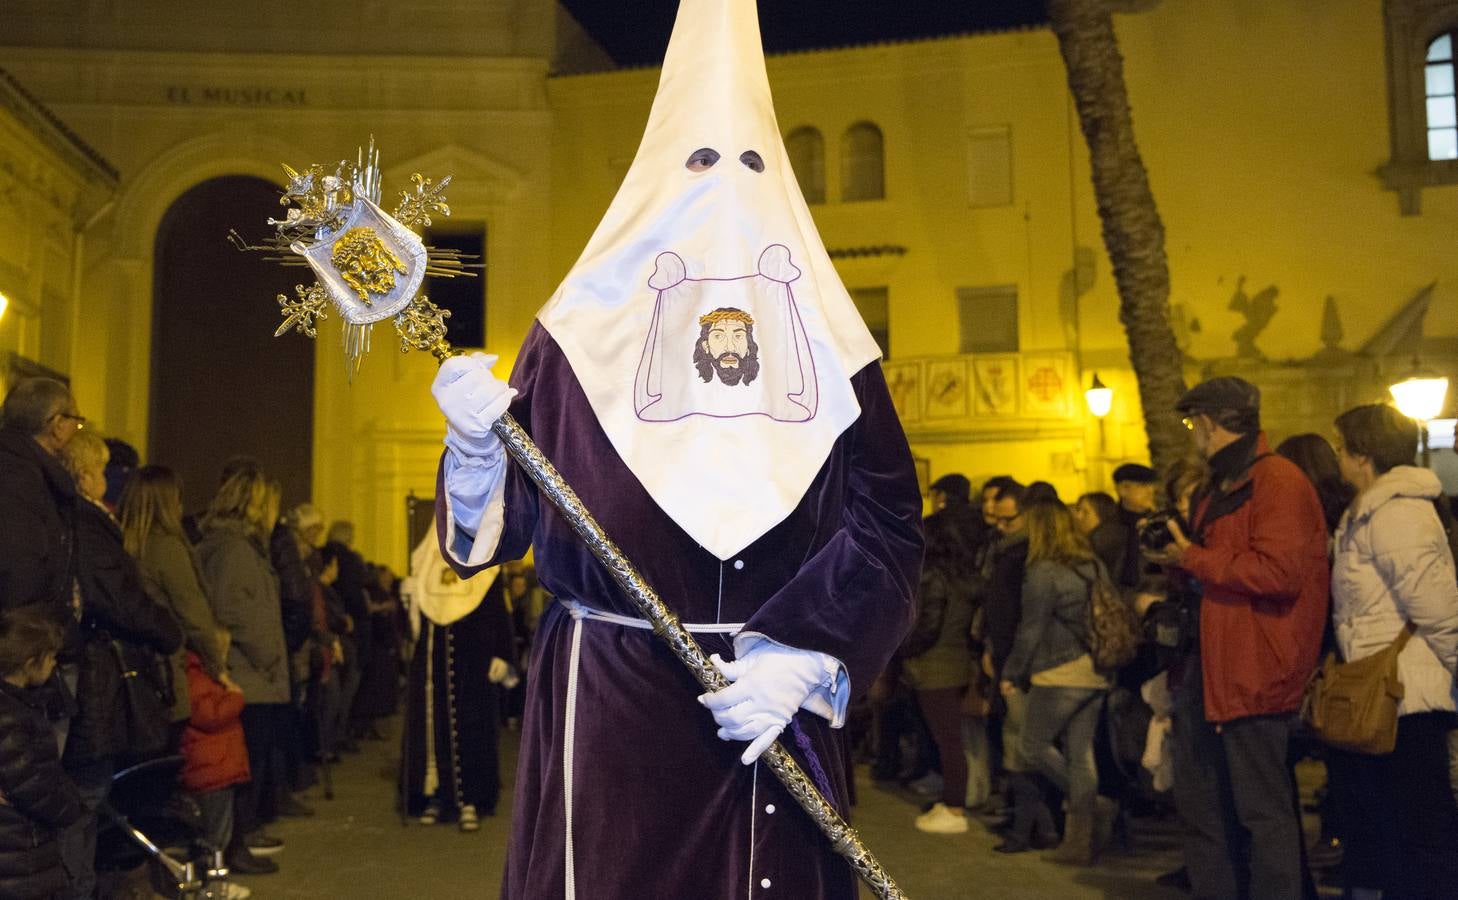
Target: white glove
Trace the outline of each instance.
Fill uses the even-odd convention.
[[[504,480],[504,448],[491,428],[506,410],[517,392],[492,374],[491,369],[498,357],[477,352],[465,357],[452,357],[441,366],[432,387],[432,392],[447,421],[445,483],[454,520],[472,534],[478,533],[493,499],[497,499]]]
[[[488,675],[488,681],[493,684],[498,684],[506,680],[510,672],[510,667],[506,661],[497,657],[492,657],[489,664]]]
[[[447,445],[465,458],[486,456],[499,450],[499,441],[491,427],[507,410],[516,391],[492,373],[491,369],[499,357],[477,352],[465,357],[450,357],[441,366],[432,386],[432,392],[448,423]]]
[[[728,663],[715,653],[710,659],[732,684],[725,689],[700,696],[699,701],[710,710],[719,726],[718,737],[724,740],[742,740],[751,742],[740,758],[744,765],[752,764],[776,740],[798,710],[824,689],[830,688],[837,676],[839,663],[824,653],[787,647],[762,639],[737,660]]]

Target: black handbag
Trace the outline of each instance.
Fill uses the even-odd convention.
[[[146,759],[161,755],[168,749],[173,691],[171,668],[167,661],[150,650],[113,639],[110,646],[120,674],[117,718],[118,734],[125,757],[135,760]]]

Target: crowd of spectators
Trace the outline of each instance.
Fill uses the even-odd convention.
[[[0,425],[0,506],[7,520],[0,532],[0,897],[89,899],[96,896],[98,818],[117,772],[146,758],[180,754],[179,801],[195,805],[199,851],[221,850],[230,870],[248,875],[274,873],[283,843],[266,829],[278,817],[314,814],[298,795],[362,740],[382,737],[377,723],[394,712],[403,670],[404,626],[395,575],[354,550],[351,523],[326,524],[318,509],[301,502],[285,513],[279,483],[250,458],[228,459],[208,507],[186,516],[178,477],[163,465],[142,465],[135,449],[90,430],[67,386],[50,378],[17,381],[5,397]],[[229,897],[246,897],[249,889],[230,882]]]
[[[928,801],[914,827],[930,834],[961,834],[978,821],[1001,834],[1000,853],[1049,849],[1048,862],[1088,867],[1113,845],[1131,846],[1131,816],[1178,814],[1185,867],[1160,879],[1203,898],[1314,898],[1317,880],[1340,886],[1353,899],[1450,897],[1458,880],[1458,705],[1458,596],[1451,503],[1434,472],[1416,465],[1419,425],[1385,404],[1356,407],[1334,422],[1335,445],[1317,434],[1297,435],[1272,451],[1261,428],[1259,389],[1239,378],[1217,378],[1194,387],[1179,402],[1193,452],[1162,473],[1133,462],[1114,470],[1116,496],[1094,492],[1064,501],[1051,486],[998,475],[974,487],[958,473],[934,481],[916,625],[863,707],[864,752],[878,781],[899,782]],[[1323,652],[1348,663],[1393,650],[1403,689],[1391,753],[1358,753],[1326,744],[1303,722],[1303,703]],[[1094,595],[1105,591],[1137,616],[1139,648],[1127,663],[1112,669],[1098,666]],[[1306,757],[1324,765],[1319,834],[1304,837],[1295,765]]]
[[[1441,897],[1458,881],[1458,596],[1451,501],[1432,472],[1415,464],[1419,426],[1385,404],[1356,407],[1335,420],[1332,436],[1295,435],[1272,451],[1260,426],[1259,390],[1237,378],[1201,383],[1180,400],[1193,452],[1162,473],[1133,462],[1113,471],[1115,496],[1096,492],[1064,500],[1051,484],[997,476],[977,486],[956,473],[934,482],[915,626],[859,712],[873,778],[902,783],[928,800],[914,827],[929,834],[961,834],[978,821],[1000,833],[999,853],[1047,849],[1049,862],[1090,867],[1113,845],[1131,846],[1130,817],[1178,813],[1186,867],[1161,879],[1211,899],[1314,897],[1314,878],[1337,883],[1353,899]],[[221,850],[233,872],[275,872],[282,842],[267,830],[278,817],[312,815],[298,795],[395,713],[409,633],[395,576],[354,549],[354,527],[302,502],[285,511],[279,483],[250,458],[227,460],[207,508],[186,514],[177,475],[90,430],[65,384],[35,377],[10,389],[0,422],[0,656],[0,897],[95,897],[98,814],[116,772],[146,755],[181,754],[178,786],[199,812],[201,848]],[[1403,688],[1392,752],[1362,753],[1327,745],[1303,726],[1302,705],[1323,652],[1348,663],[1392,651]],[[1117,668],[1099,664],[1095,595],[1115,596],[1140,622],[1138,652]],[[528,572],[512,569],[503,584],[521,669],[535,611]],[[1294,765],[1307,757],[1324,765],[1319,834],[1304,837]],[[162,703],[154,736],[124,682],[140,673]],[[522,715],[520,686],[503,694],[503,718]]]

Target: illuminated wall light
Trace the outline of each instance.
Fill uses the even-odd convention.
[[[1111,411],[1113,396],[1113,390],[1102,383],[1097,373],[1094,373],[1091,387],[1085,391],[1086,403],[1090,414],[1097,418],[1102,419]]]
[[[1424,423],[1436,418],[1441,414],[1444,405],[1449,384],[1448,378],[1423,374],[1414,374],[1403,381],[1392,385],[1389,389],[1396,406],[1404,415]]]
[[[2,293],[0,293],[0,320],[3,320],[7,308],[9,303],[8,298]]]

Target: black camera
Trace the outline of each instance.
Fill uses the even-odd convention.
[[[1152,551],[1159,551],[1175,541],[1170,526],[1171,521],[1178,521],[1180,517],[1176,510],[1161,510],[1150,515],[1141,521],[1139,528],[1139,540],[1142,547]]]

